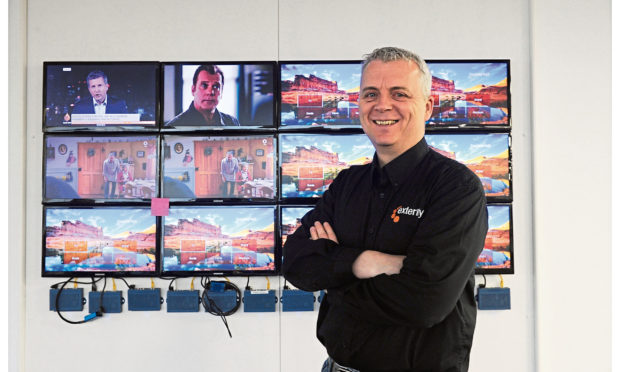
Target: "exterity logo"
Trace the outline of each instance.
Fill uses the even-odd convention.
[[[395,223],[399,222],[400,218],[399,214],[400,215],[409,215],[414,216],[418,218],[421,218],[424,212],[424,210],[420,209],[414,209],[414,208],[398,206],[396,209],[394,209],[392,214],[390,218],[392,219],[394,223]]]

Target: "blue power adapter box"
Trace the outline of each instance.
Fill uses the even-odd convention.
[[[483,310],[508,310],[511,308],[510,295],[510,288],[479,288],[478,293],[476,297],[478,302],[478,309]]]
[[[124,298],[122,298],[122,291],[104,291],[103,294],[103,302],[102,306],[105,313],[118,313],[122,312],[122,305],[124,302]],[[97,291],[90,291],[89,294],[89,312],[93,313],[99,310],[101,301],[101,292]]]
[[[219,312],[226,313],[234,309],[237,305],[237,292],[231,289],[225,290],[213,289],[213,281],[212,284],[212,289],[207,291],[206,296],[205,294],[206,311],[217,313]]]
[[[167,305],[167,312],[199,312],[200,299],[198,290],[169,290],[167,293],[167,297],[166,301]]]
[[[60,297],[58,299],[58,306],[61,311],[83,311],[83,308],[86,301],[83,297],[83,288],[64,288],[61,293]],[[58,294],[59,290],[57,289],[50,289],[49,296],[49,311],[56,311],[56,298]]]
[[[163,298],[161,298],[161,288],[145,288],[143,289],[128,289],[128,310],[133,311],[161,311],[161,305],[163,302]]]
[[[309,292],[298,290],[284,289],[280,300],[282,304],[282,311],[286,312],[291,311],[314,311],[314,306],[315,298],[313,292]]]
[[[275,312],[277,297],[274,290],[245,290],[243,297],[244,308],[244,312]]]

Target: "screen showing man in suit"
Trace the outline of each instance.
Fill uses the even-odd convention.
[[[108,96],[107,92],[110,87],[106,74],[102,71],[91,71],[86,78],[87,87],[91,97],[79,100],[75,105],[73,112],[75,114],[99,114],[97,115],[112,114],[127,113],[127,106],[124,100],[119,99],[112,96]]]
[[[158,62],[44,62],[45,77],[44,96],[45,100],[44,117],[44,126],[46,131],[53,131],[62,127],[86,127],[94,130],[107,129],[102,127],[120,127],[128,129],[155,129],[157,125],[157,110],[159,67]]]

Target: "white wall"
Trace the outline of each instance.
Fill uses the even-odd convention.
[[[535,264],[536,292],[537,365],[539,371],[609,371],[611,366],[611,211],[611,5],[609,1],[583,2],[579,1],[535,0],[532,4],[533,127],[534,179]]]
[[[313,335],[317,313],[235,314],[228,319],[234,338],[229,339],[220,320],[208,314],[181,314],[130,312],[108,315],[84,326],[69,326],[48,310],[48,287],[54,280],[40,278],[41,164],[43,146],[41,129],[42,61],[177,60],[252,60],[357,59],[377,46],[394,45],[412,49],[429,59],[510,58],[512,80],[515,261],[516,275],[504,277],[512,292],[512,311],[479,311],[470,371],[536,371],[535,303],[534,288],[536,283],[540,371],[571,370],[605,370],[610,353],[606,347],[596,348],[593,339],[608,341],[604,328],[609,322],[606,280],[610,268],[582,263],[583,247],[598,249],[596,257],[608,258],[608,226],[599,224],[610,211],[603,204],[609,193],[606,169],[609,101],[604,70],[594,75],[595,81],[585,84],[592,75],[570,74],[584,69],[555,46],[555,34],[563,41],[557,47],[570,46],[570,36],[582,40],[579,14],[586,13],[588,27],[601,32],[580,47],[606,64],[610,57],[601,49],[608,39],[607,1],[596,0],[592,11],[580,2],[532,1],[533,10],[527,1],[497,0],[461,1],[355,0],[223,0],[219,1],[177,0],[96,1],[92,0],[27,1],[27,15],[19,1],[11,0],[16,18],[27,23],[27,38],[13,42],[12,67],[26,66],[27,79],[19,78],[14,81],[11,131],[15,136],[12,170],[26,169],[25,180],[18,178],[11,206],[20,215],[21,203],[25,204],[25,221],[11,221],[16,244],[11,254],[17,265],[9,277],[18,286],[9,293],[12,324],[8,330],[16,339],[11,367],[25,371],[102,371],[113,370],[254,371],[317,371],[325,354]],[[560,203],[583,194],[589,179],[600,179],[602,193],[588,196],[588,202]],[[595,92],[588,114],[574,101],[585,92]],[[534,57],[534,102],[531,95],[530,47]],[[588,337],[564,337],[560,331],[569,328]],[[597,306],[580,305],[573,289]],[[533,193],[536,197],[536,241],[533,234]],[[573,147],[581,143],[588,147],[588,158]],[[264,278],[253,278],[252,285],[264,288]],[[539,102],[550,97],[553,113]],[[554,14],[567,6],[567,20]],[[565,177],[577,170],[589,178]],[[577,310],[594,315],[581,321]],[[12,23],[11,33],[21,32],[19,23]],[[576,207],[584,208],[590,215],[575,214]],[[148,280],[131,280],[139,286],[148,286]],[[592,167],[591,158],[603,163],[601,168]],[[179,282],[180,288],[189,288],[188,278]],[[572,75],[584,81],[570,85]],[[579,234],[584,228],[601,234]],[[26,101],[18,99],[25,87]],[[585,346],[587,353],[571,352]],[[585,286],[595,279],[599,287]],[[18,305],[25,296],[25,310]],[[26,46],[27,58],[19,53]],[[585,290],[595,290],[593,299]],[[19,113],[26,111],[25,124]],[[568,354],[559,352],[570,345]],[[534,277],[534,257],[538,268]],[[493,276],[488,283],[498,284]]]

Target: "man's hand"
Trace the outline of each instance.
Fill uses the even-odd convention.
[[[310,227],[310,233],[311,237],[310,238],[311,240],[324,239],[328,239],[338,243],[338,240],[332,228],[328,222],[320,223],[322,222],[315,221],[314,226]]]
[[[353,274],[360,279],[368,279],[382,274],[391,275],[400,273],[403,265],[404,255],[393,255],[371,250],[367,250],[362,252],[353,263],[352,268]]]

